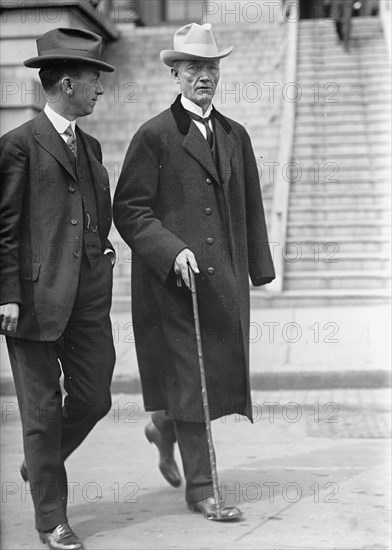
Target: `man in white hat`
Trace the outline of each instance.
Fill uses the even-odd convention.
[[[132,276],[132,310],[137,353],[146,410],[154,411],[146,432],[147,439],[159,448],[161,473],[172,486],[180,485],[181,479],[173,454],[174,443],[178,441],[186,482],[186,500],[190,509],[202,513],[207,519],[237,520],[243,513],[236,507],[222,507],[220,517],[213,494],[213,487],[201,393],[201,387],[188,267],[195,272],[205,368],[211,420],[234,413],[252,417],[249,377],[249,274],[254,285],[263,285],[272,281],[275,276],[269,248],[257,167],[249,137],[243,126],[219,113],[211,104],[220,78],[220,60],[231,53],[232,47],[219,51],[210,25],[193,23],[183,27],[175,33],[173,50],[161,51],[161,58],[180,87],[181,93],[171,107],[142,126],[135,135],[129,147],[114,198],[114,221],[121,235],[133,251]]]
[[[0,333],[5,334],[22,420],[25,461],[20,470],[23,481],[29,482],[35,510],[35,523],[41,540],[55,550],[79,550],[84,546],[67,523],[67,478],[64,462],[111,407],[110,386],[115,356],[109,312],[111,305],[113,249],[108,239],[111,222],[111,206],[108,173],[102,165],[101,147],[97,140],[77,127],[77,119],[92,113],[103,90],[100,80],[100,71],[114,71],[114,67],[101,60],[102,39],[99,35],[82,29],[58,28],[48,32],[37,39],[38,56],[25,61],[25,66],[40,69],[39,75],[47,97],[45,108],[38,116],[4,135],[0,141],[1,216],[0,269]],[[64,405],[60,382],[63,373],[66,393]]]

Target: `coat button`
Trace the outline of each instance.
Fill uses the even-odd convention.
[[[210,185],[212,184],[212,182],[210,178],[206,178],[206,183]]]
[[[71,222],[72,225],[77,225],[78,222],[76,221],[78,220],[72,219]]]
[[[210,208],[206,208],[205,210],[205,214],[208,216],[212,214],[212,209]]]
[[[210,237],[211,238],[207,238],[206,241],[208,245],[212,245],[214,243],[214,239]]]
[[[72,185],[71,187],[70,185],[69,190],[71,193],[75,192],[75,189]]]
[[[77,252],[73,252],[73,254],[75,258],[79,258],[79,253]]]
[[[207,270],[207,272],[211,275],[213,275],[215,273],[215,269],[213,267],[209,267]]]

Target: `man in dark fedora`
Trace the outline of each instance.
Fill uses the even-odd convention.
[[[79,29],[60,28],[48,32],[37,39],[38,56],[24,62],[27,67],[40,68],[39,75],[47,96],[46,107],[38,116],[3,136],[0,143],[1,212],[0,271],[0,333],[5,334],[22,419],[25,460],[21,468],[22,478],[29,482],[35,510],[35,522],[41,540],[54,549],[75,550],[84,546],[67,524],[67,479],[64,462],[111,407],[110,387],[115,357],[109,313],[111,305],[113,250],[108,238],[111,221],[111,206],[108,174],[102,165],[102,156],[99,142],[76,126],[77,118],[90,115],[103,91],[100,81],[100,71],[114,71],[113,67],[101,60],[102,38],[94,33]],[[63,404],[59,378],[63,372],[66,396]]]
[[[170,485],[179,486],[181,479],[173,454],[173,444],[178,441],[186,480],[186,500],[190,509],[201,513],[208,519],[232,520],[242,516],[238,507],[223,507],[220,519],[214,498],[205,422],[202,405],[200,376],[188,270],[188,265],[195,272],[210,412],[212,420],[235,412],[252,418],[249,378],[249,274],[254,285],[263,285],[272,281],[275,275],[269,248],[257,167],[249,136],[243,126],[219,113],[211,104],[220,78],[220,59],[228,56],[233,48],[218,49],[210,24],[200,25],[193,23],[180,28],[174,35],[174,50],[161,51],[161,58],[180,87],[181,93],[171,107],[143,125],[134,136],[127,152],[114,199],[114,221],[122,237],[133,250],[132,277],[132,309],[136,347],[146,409],[152,411],[152,421],[146,428],[147,439],[158,447],[160,454],[160,470]]]

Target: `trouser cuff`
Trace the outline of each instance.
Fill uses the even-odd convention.
[[[38,531],[49,531],[55,529],[59,525],[68,521],[65,511],[61,509],[58,509],[44,515],[37,515],[36,513],[35,520],[35,526]]]
[[[203,486],[186,489],[186,502],[191,505],[195,504],[202,501],[214,496],[213,484],[203,485]]]

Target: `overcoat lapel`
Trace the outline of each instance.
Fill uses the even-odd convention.
[[[70,159],[64,146],[64,142],[43,111],[35,118],[35,123],[37,132],[35,136],[35,140],[51,155],[55,158],[72,177],[76,180],[76,175],[74,165]]]
[[[219,174],[213,158],[211,150],[207,142],[203,137],[201,133],[188,115],[181,102],[181,93],[171,107],[172,113],[180,133],[184,135],[183,146],[186,151],[198,162],[199,162],[216,181],[220,182]]]
[[[214,138],[217,151],[217,158],[219,165],[219,171],[224,188],[227,188],[231,175],[231,163],[234,147],[234,141],[231,132],[228,133],[221,123],[220,118],[215,117],[214,122]]]
[[[207,142],[202,135],[200,131],[195,124],[190,124],[189,132],[185,137],[183,144],[186,151],[201,164],[216,181],[220,182],[218,171],[213,158],[211,149]]]

